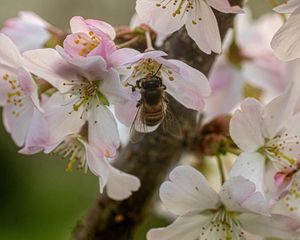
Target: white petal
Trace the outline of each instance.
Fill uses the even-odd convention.
[[[207,0],[207,3],[212,7],[221,12],[226,13],[243,13],[243,11],[240,7],[236,5],[237,6],[231,6],[228,0]]]
[[[199,212],[208,209],[216,209],[220,204],[218,195],[208,184],[208,183],[202,174],[193,168],[188,166],[179,166],[173,170],[170,174],[170,181],[163,183],[160,189],[160,197],[165,206],[173,213],[179,215],[194,211]]]
[[[86,78],[91,81],[96,80],[98,80],[102,78],[102,74],[106,72],[107,68],[107,64],[103,57],[101,56],[95,56],[83,57],[81,56],[77,57],[73,57],[68,54],[61,46],[57,46],[56,49],[58,52],[74,69],[73,71],[76,70],[77,74],[78,74],[85,77]]]
[[[113,115],[110,110],[106,107],[102,105],[97,106],[94,103],[91,112],[91,116],[89,116],[89,123],[88,127],[89,131],[89,143],[99,151],[99,154],[105,155],[107,157],[113,157],[116,155],[116,151],[120,145],[120,140],[116,121]]]
[[[221,39],[220,35],[217,21],[215,16],[212,10],[205,1],[196,1],[199,5],[196,9],[192,11],[187,20],[186,24],[186,28],[189,35],[196,43],[201,50],[210,55],[212,51],[216,53],[220,53],[222,49],[221,48]],[[193,22],[196,21],[196,24]],[[198,19],[201,18],[201,20]]]
[[[102,74],[103,80],[100,86],[100,90],[107,98],[109,102],[110,103],[115,104],[119,103],[123,103],[127,100],[130,99],[130,96],[126,90],[121,84],[121,82],[120,77],[118,73],[115,69],[111,69]]]
[[[76,72],[69,63],[62,58],[56,50],[52,49],[41,49],[37,50],[33,50],[24,52],[23,55],[26,59],[23,63],[26,69],[47,81],[62,92],[66,91],[70,88],[63,84],[73,81],[71,80],[77,81],[79,80]]]
[[[74,134],[78,133],[85,122],[85,120],[80,118],[82,113],[79,111],[73,111],[73,106],[70,99],[65,95],[58,93],[54,93],[48,100],[44,105],[45,115],[47,121],[49,125],[49,146],[57,144],[64,140],[66,136],[70,134]]]
[[[297,102],[299,98],[299,88],[297,87],[299,83],[295,82],[291,82],[284,93],[274,99],[269,103],[265,107],[263,111],[263,128],[264,134],[267,138],[271,139],[275,137],[278,133],[282,131],[283,128],[287,122],[287,120],[291,118],[294,113]]]
[[[186,14],[183,14],[184,10],[186,7],[187,2],[184,2],[182,9],[182,14],[173,17],[173,13],[178,10],[179,1],[175,5],[171,1],[168,5],[162,3],[160,8],[155,5],[162,2],[158,0],[152,1],[154,0],[137,0],[136,5],[136,10],[138,15],[143,21],[154,29],[160,32],[167,33],[172,33],[180,29],[184,25],[186,17]],[[161,7],[166,5],[166,9]]]
[[[30,126],[28,130],[24,148],[19,151],[20,153],[25,154],[34,154],[43,150],[46,145],[48,144],[49,134],[48,124],[44,116],[39,110],[35,108],[33,114]]]
[[[300,19],[300,7],[298,7],[292,14],[285,23],[279,30],[275,35],[271,43],[271,45],[274,50],[276,54],[281,60],[288,61],[298,58],[300,58],[300,23],[299,25]]]
[[[264,139],[262,131],[262,107],[260,103],[254,99],[247,99],[242,102],[241,106],[241,110],[237,110],[234,114],[230,122],[230,134],[233,140],[242,150],[247,151],[255,151],[264,145]]]
[[[103,193],[104,188],[108,182],[110,167],[106,160],[101,156],[97,155],[95,149],[82,139],[78,140],[84,145],[86,152],[86,157],[88,166],[92,173],[99,177],[99,181],[100,193]]]
[[[286,1],[282,4],[274,8],[273,10],[279,13],[292,13],[296,8],[300,6],[300,1],[298,0],[289,0],[287,1]]]
[[[117,67],[116,68],[126,64],[130,62],[131,58],[135,57],[136,56],[142,54],[138,51],[130,48],[122,48],[113,52],[109,57],[109,61],[113,67]]]
[[[132,175],[123,172],[111,166],[110,167],[109,178],[107,184],[107,193],[110,198],[120,201],[126,199],[132,195],[132,192],[137,191],[140,187],[140,180],[136,177]]]
[[[230,172],[230,176],[232,177],[237,176],[241,176],[249,180],[254,183],[255,183],[257,191],[263,193],[264,180],[265,166],[265,162],[266,164],[265,158],[262,154],[255,152],[253,153],[242,153],[237,159],[234,163]]]
[[[210,86],[207,79],[204,74],[197,70],[180,61],[174,60],[169,60],[169,62],[173,64],[178,67],[179,67],[180,71],[179,73],[173,72],[174,76],[174,80],[172,82],[165,74],[163,83],[165,84],[167,88],[166,91],[171,94],[174,98],[186,107],[194,110],[201,111],[204,107],[204,97],[208,97],[211,93]]]
[[[17,48],[10,38],[5,35],[6,34],[0,33],[0,63],[4,65],[8,66],[12,68],[18,68],[20,65],[21,67],[21,56],[18,49]]]
[[[264,198],[262,194],[256,191],[256,187],[254,183],[243,177],[231,177],[225,182],[220,191],[220,196],[223,203],[228,211],[237,212],[254,212],[260,214],[269,215],[268,210],[268,205]]]
[[[299,231],[297,234],[296,231],[300,228],[300,223],[293,219],[285,216],[279,215],[273,215],[270,217],[252,214],[248,214],[244,213],[237,217],[240,222],[245,230],[258,235],[266,237],[273,237],[287,239],[296,239],[296,236],[299,236]]]
[[[23,98],[23,107],[21,108],[12,104],[9,105],[5,107],[3,112],[4,116],[4,122],[6,122],[5,126],[8,126],[7,132],[8,131],[10,132],[12,137],[16,144],[16,145],[20,146],[24,145],[26,138],[31,122],[34,109],[34,107],[32,103],[29,98]],[[18,116],[17,116],[13,113],[15,112],[19,114]]]
[[[137,103],[137,101],[135,100],[129,100],[131,101],[127,101],[124,103],[115,105],[115,114],[117,119],[123,124],[128,127],[131,127],[136,117],[138,111],[138,107],[136,107]]]
[[[189,215],[179,217],[170,225],[164,228],[151,229],[147,234],[147,240],[194,240],[199,238],[202,230],[201,229],[202,226],[206,225],[207,222],[209,222],[212,216],[210,215],[202,215],[198,214],[194,215],[189,214]]]

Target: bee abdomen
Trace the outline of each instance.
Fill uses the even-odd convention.
[[[145,124],[148,126],[153,126],[157,125],[162,121],[164,117],[164,113],[163,109],[160,109],[156,111],[147,111],[147,109],[145,109],[145,116],[144,121],[145,119]]]

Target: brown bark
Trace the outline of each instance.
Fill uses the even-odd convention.
[[[84,220],[77,225],[73,233],[73,239],[80,240],[96,239],[107,240],[131,240],[137,226],[143,222],[149,215],[154,197],[158,188],[172,167],[179,162],[181,156],[185,148],[185,137],[179,139],[164,133],[161,128],[156,131],[149,134],[140,142],[135,144],[129,143],[121,152],[115,163],[115,166],[125,172],[135,175],[141,179],[141,188],[128,199],[121,202],[114,201],[110,199],[105,195],[97,197],[96,201]],[[207,76],[216,56],[215,54],[207,55],[199,50],[195,43],[189,38],[185,30],[182,29],[170,37],[165,43],[164,50],[169,53],[169,57],[181,60],[196,68],[201,71]],[[171,98],[170,104],[176,116],[181,123],[184,131],[187,135],[195,131],[196,123],[196,112],[192,110],[187,109]],[[234,15],[215,12],[219,25],[221,36],[223,38],[229,28],[232,26]],[[231,0],[231,5],[242,4],[242,0]]]

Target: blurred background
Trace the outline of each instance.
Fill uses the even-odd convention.
[[[70,238],[70,234],[76,224],[85,214],[95,199],[98,192],[98,179],[90,174],[86,175],[75,169],[70,174],[65,171],[66,162],[55,157],[40,154],[33,156],[24,156],[17,153],[18,149],[5,131],[0,120],[0,240],[64,240]],[[1,5],[0,12],[0,26],[6,19],[15,17],[19,11],[25,10],[33,11],[54,25],[67,29],[69,19],[76,14],[88,18],[94,18],[104,20],[115,26],[127,24],[134,12],[135,0],[28,0],[24,1],[16,0],[0,0]],[[142,227],[135,240],[144,240],[147,229],[154,226],[159,226],[164,220],[155,218]],[[267,1],[250,1],[251,6],[255,8],[255,17],[267,10],[271,9]]]

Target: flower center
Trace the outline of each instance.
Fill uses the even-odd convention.
[[[69,137],[56,148],[53,152],[55,154],[59,155],[63,159],[67,159],[68,161],[66,168],[66,172],[70,172],[73,170],[73,166],[76,162],[78,163],[77,168],[80,169],[84,169],[84,172],[87,173],[88,167],[86,159],[86,153],[85,148],[81,142],[78,139],[79,136],[71,136],[73,137]]]
[[[289,172],[299,167],[295,166],[298,165],[297,160],[298,159],[300,155],[299,146],[300,140],[298,136],[296,135],[291,135],[287,133],[284,134],[280,135],[279,135],[272,139],[266,142],[264,149],[266,154],[270,159],[273,163],[276,169],[283,172]]]
[[[183,13],[188,12],[193,9],[194,9],[194,0],[161,0],[155,5],[158,7],[162,7],[160,8],[165,9],[167,8],[169,4],[174,4],[172,5],[177,6],[176,10],[172,13],[173,17],[177,16],[178,15],[185,14]]]
[[[72,103],[72,111],[68,113],[70,114],[74,111],[79,111],[79,109],[82,109],[82,113],[80,118],[82,119],[86,116],[85,115],[89,110],[92,106],[92,104],[97,104],[98,107],[99,105],[100,104],[105,105],[109,105],[109,103],[106,97],[99,91],[99,87],[100,81],[98,80],[93,81],[83,80],[85,81],[77,82],[73,81],[70,83],[64,83],[64,85],[68,85],[72,86],[72,87],[68,93],[69,98],[73,100]]]
[[[16,108],[20,108],[19,112],[15,110],[11,113],[17,117],[19,117],[21,112],[21,108],[24,106],[24,102],[23,97],[24,99],[24,95],[23,91],[18,83],[19,82],[8,74],[6,72],[2,77],[3,80],[8,83],[8,85],[10,89],[7,93],[7,99],[6,101],[8,105],[13,104]]]
[[[73,34],[75,35],[75,39],[74,42],[79,48],[79,55],[82,56],[86,56],[100,44],[101,44],[101,38],[96,35],[95,34],[93,31],[91,31],[87,34]]]
[[[166,77],[171,81],[175,80],[174,79],[173,73],[172,69],[164,65],[162,65],[158,62],[152,59],[143,59],[134,65],[131,65],[127,67],[128,70],[133,69],[133,70],[129,79],[132,81],[136,82],[138,80],[146,77],[157,76],[162,77],[160,78]],[[131,86],[131,84],[125,83],[125,86]]]
[[[241,225],[240,224],[235,218],[235,214],[231,212],[226,211],[225,207],[221,207],[215,214],[211,220],[210,222],[203,226],[202,227],[199,239],[204,240],[214,239],[219,240],[224,240],[224,239],[228,240],[235,239],[233,240],[245,239],[245,237],[244,233],[241,229]]]
[[[296,176],[299,178],[294,180],[290,189],[289,190],[288,194],[285,196],[284,201],[286,208],[291,212],[295,212],[299,210],[300,196],[300,191],[299,176]]]

